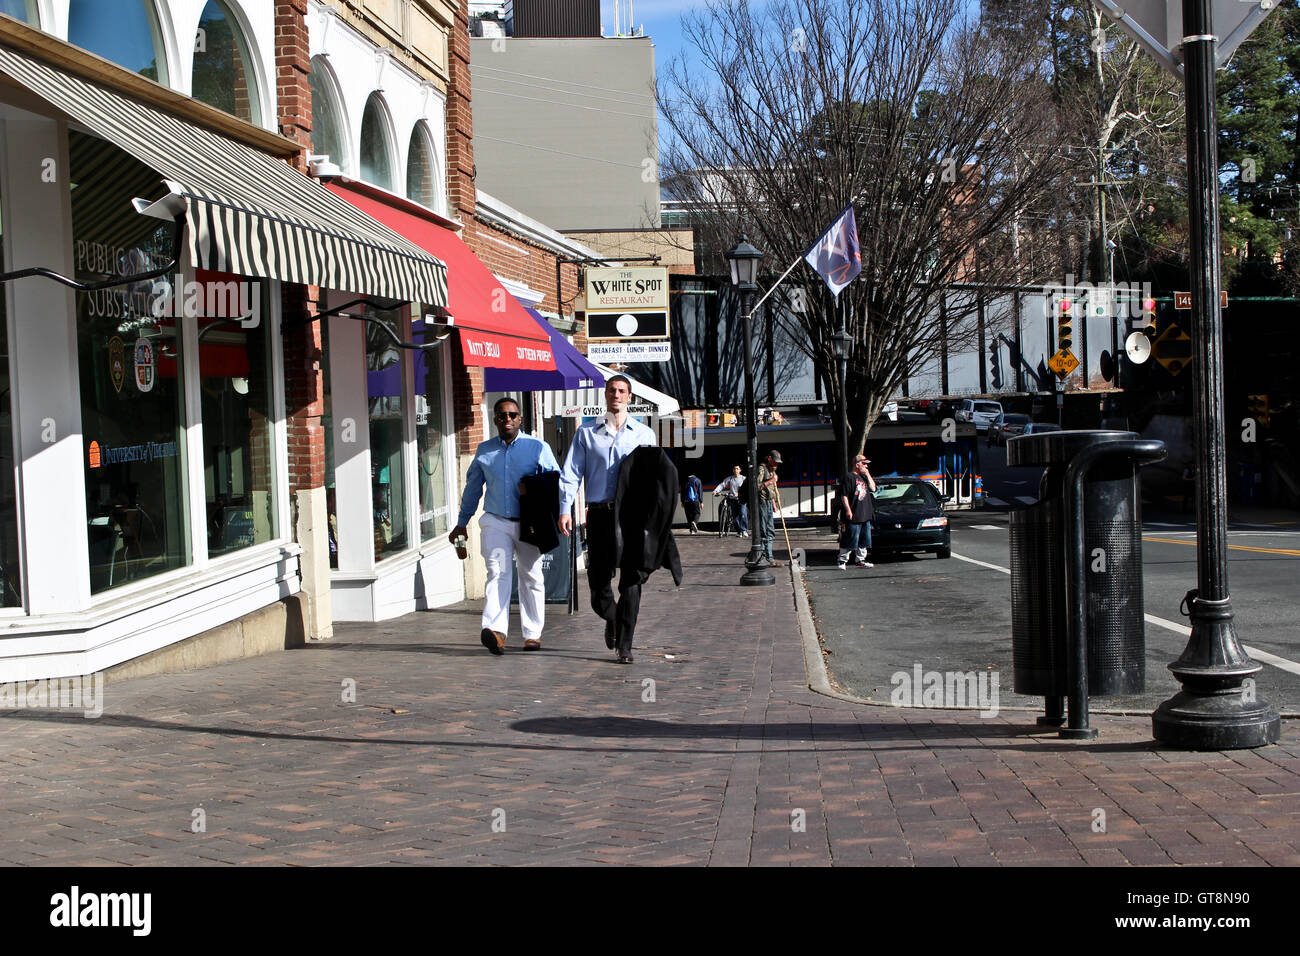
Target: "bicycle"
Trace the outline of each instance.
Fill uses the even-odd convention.
[[[723,495],[718,514],[718,536],[723,537],[733,534],[740,534],[738,519],[739,509],[739,501]]]

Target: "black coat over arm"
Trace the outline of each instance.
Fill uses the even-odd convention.
[[[655,446],[643,446],[637,448],[621,462],[615,498],[616,558],[622,574],[637,573],[642,584],[660,567],[669,569],[676,585],[680,586],[683,577],[679,554],[671,530],[678,499],[678,471],[663,449]]]

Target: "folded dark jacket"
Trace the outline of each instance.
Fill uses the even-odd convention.
[[[525,491],[520,497],[520,509],[521,521],[520,540],[538,547],[542,553],[550,552],[558,545],[560,538],[558,529],[560,472],[544,472],[539,474],[525,476],[522,480]]]
[[[671,530],[678,499],[678,470],[662,448],[642,445],[630,453],[620,465],[615,501],[617,562],[622,574],[636,573],[643,584],[660,567],[669,569],[677,586],[683,578],[679,554]]]

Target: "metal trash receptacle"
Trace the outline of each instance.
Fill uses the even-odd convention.
[[[1083,449],[1103,442],[1138,439],[1134,432],[1090,430],[1051,432],[1008,439],[1008,465],[1045,467],[1038,503],[1010,514],[1010,550],[1012,602],[1013,687],[1016,693],[1062,699],[1068,692],[1066,521],[1065,478],[1070,461]],[[1111,458],[1096,463],[1084,478],[1085,591],[1087,631],[1088,695],[1121,697],[1145,690],[1145,646],[1139,476],[1140,464],[1130,458]]]

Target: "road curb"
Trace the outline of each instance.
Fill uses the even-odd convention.
[[[790,565],[793,592],[803,652],[808,688],[814,692],[824,696],[862,706],[881,707],[892,709],[979,711],[980,707],[920,707],[896,705],[889,702],[866,699],[838,692],[831,687],[819,636],[804,583],[803,569],[797,560],[791,560]],[[1090,706],[1090,714],[1120,717],[1151,717],[1153,712],[1105,708]],[[1042,707],[1001,706],[999,711],[1041,714]],[[1300,718],[1300,713],[1287,711],[1279,714],[1285,721]]]

